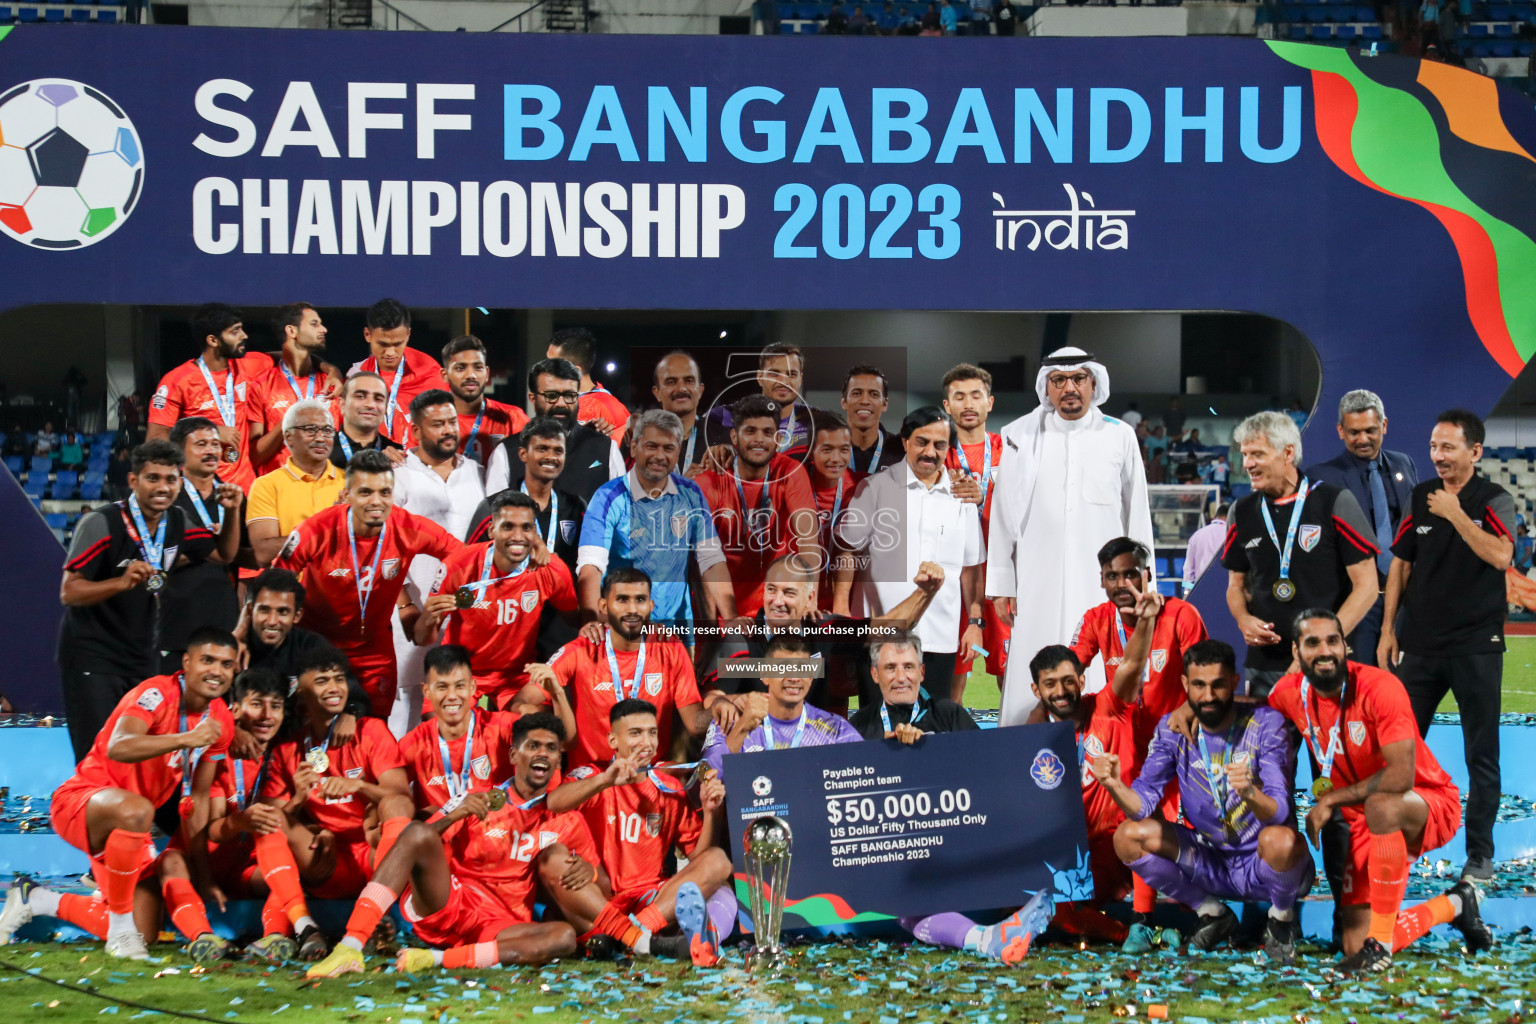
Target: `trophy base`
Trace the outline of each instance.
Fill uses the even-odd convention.
[[[759,973],[763,972],[778,973],[791,966],[792,959],[789,953],[780,946],[751,946],[745,956],[748,972]]]

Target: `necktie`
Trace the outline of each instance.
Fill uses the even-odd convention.
[[[1377,560],[1381,573],[1388,572],[1392,558],[1390,547],[1393,539],[1389,505],[1379,462],[1374,460],[1368,464],[1368,480],[1376,540],[1380,553]]]

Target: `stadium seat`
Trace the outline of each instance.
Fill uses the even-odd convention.
[[[1523,57],[1531,57],[1536,51],[1536,42],[1529,40],[1522,40],[1517,42],[1515,48],[1516,56]]]
[[[67,18],[67,11],[61,7],[49,7],[44,10],[44,21],[52,23],[64,22]]]
[[[1468,33],[1469,37],[1478,38],[1483,38],[1489,36],[1489,25],[1479,22],[1475,22],[1468,25]]]
[[[23,7],[18,9],[18,20],[25,23],[31,23],[38,21],[38,12],[36,8],[30,7]]]
[[[1290,27],[1289,35],[1292,40],[1300,41],[1305,40],[1308,36],[1308,30],[1305,24],[1293,23]]]
[[[70,20],[73,22],[85,22],[90,20],[91,16],[91,11],[86,8],[75,7],[70,10]]]
[[[101,499],[105,481],[102,475],[88,472],[82,479],[80,491],[80,497],[87,501],[97,501]]]
[[[1513,57],[1515,52],[1515,47],[1513,42],[1501,41],[1493,44],[1491,48],[1491,56],[1498,58],[1506,58]],[[1533,480],[1531,484],[1536,485],[1536,480]]]
[[[113,9],[102,9],[97,12],[96,22],[115,23],[117,19],[117,12]]]
[[[806,21],[801,24],[800,30],[800,34],[819,34],[820,23],[815,21]]]
[[[1377,17],[1374,8],[1367,6],[1357,6],[1355,9],[1355,20],[1362,23],[1373,23],[1377,21]]]
[[[1493,33],[1496,38],[1512,38],[1514,33],[1512,24],[1507,23],[1498,23],[1493,26]]]
[[[796,4],[787,2],[781,2],[776,5],[777,15],[781,21],[794,19],[796,16]]]
[[[1383,39],[1383,33],[1381,25],[1376,23],[1364,25],[1361,31],[1361,38],[1368,40],[1374,41]]]
[[[62,513],[45,513],[43,517],[47,525],[51,528],[55,528],[61,530],[68,528],[69,524],[69,520],[67,515]]]
[[[779,26],[779,34],[795,34],[796,30],[796,24],[790,21],[780,21]]]
[[[38,474],[29,474],[23,485],[24,493],[35,501],[40,501],[43,496],[47,481],[45,476]]]
[[[74,498],[79,480],[79,474],[74,471],[60,471],[56,475],[50,490],[50,496],[55,500],[66,500]]]
[[[13,475],[19,478],[23,471],[25,463],[24,457],[20,456],[6,456],[4,459],[4,465]]]
[[[1357,30],[1355,26],[1351,24],[1344,24],[1336,27],[1335,32],[1335,39],[1343,41],[1354,39],[1357,34]]]
[[[11,23],[14,19],[14,14],[13,9],[7,6],[0,6],[0,24]]]
[[[45,475],[51,472],[53,459],[50,455],[35,455],[31,458],[30,465],[30,471],[33,473],[39,473]]]

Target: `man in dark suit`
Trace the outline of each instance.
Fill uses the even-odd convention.
[[[1380,397],[1367,390],[1351,390],[1339,402],[1338,432],[1346,450],[1329,460],[1310,466],[1305,473],[1311,480],[1329,482],[1348,489],[1357,500],[1375,531],[1374,539],[1381,554],[1378,559],[1379,580],[1384,584],[1391,560],[1390,548],[1403,515],[1409,511],[1411,494],[1419,479],[1413,457],[1382,448],[1388,424]],[[1383,601],[1380,596],[1349,638],[1352,660],[1375,667],[1376,651],[1382,627]]]

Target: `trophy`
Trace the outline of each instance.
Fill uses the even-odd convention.
[[[754,932],[754,949],[748,964],[755,969],[781,967],[783,956],[780,937],[791,857],[792,832],[787,820],[774,816],[763,816],[751,821],[744,838],[744,860],[748,878],[749,906]]]

